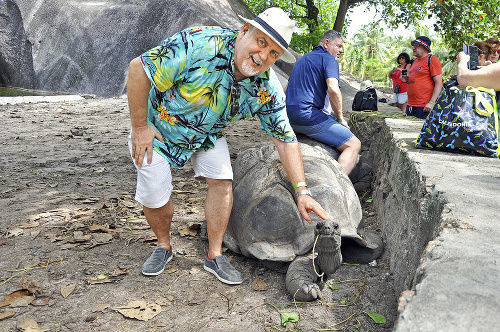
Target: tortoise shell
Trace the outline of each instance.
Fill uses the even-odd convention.
[[[278,152],[273,143],[269,142],[260,146],[246,150],[239,155],[234,164],[233,194],[234,198],[233,206],[224,240],[227,247],[237,253],[262,260],[279,261],[291,261],[297,256],[303,255],[312,249],[315,237],[314,232],[316,225],[321,219],[311,212],[312,224],[304,220],[297,208],[294,190],[279,159]],[[347,238],[366,248],[377,246],[368,242],[358,235],[358,228],[362,228],[362,211],[358,196],[350,180],[336,160],[338,153],[332,153],[332,149],[320,143],[309,140],[303,140],[299,143],[302,154],[307,183],[313,197],[333,216],[334,221],[340,225],[342,239]]]

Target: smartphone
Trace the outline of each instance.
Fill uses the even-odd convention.
[[[403,76],[407,76],[407,69],[402,69],[401,72],[402,77]]]
[[[479,52],[477,47],[473,45],[469,45],[463,44],[463,49],[464,53],[469,55],[470,56],[470,60],[467,64],[468,69],[473,70],[477,70],[479,65],[478,58]]]

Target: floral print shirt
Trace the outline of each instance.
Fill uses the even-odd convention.
[[[262,129],[275,138],[287,142],[295,142],[296,138],[287,118],[284,94],[280,83],[275,73],[271,68],[259,75],[236,82],[234,76],[234,45],[239,31],[220,27],[197,27],[184,30],[165,40],[158,46],[140,55],[144,69],[152,84],[149,95],[148,110],[148,124],[154,127],[164,138],[165,144],[155,139],[153,145],[155,150],[177,168],[181,168],[195,151],[202,149],[207,150],[214,147],[216,139],[223,137],[228,122],[257,116],[260,120]],[[230,93],[234,83],[240,87],[240,97],[236,98],[236,93]],[[236,106],[231,114],[231,108],[234,102]]]

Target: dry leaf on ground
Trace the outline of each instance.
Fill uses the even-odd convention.
[[[7,234],[7,237],[16,237],[24,234],[24,230],[20,228],[16,228],[9,230]]]
[[[0,302],[0,307],[4,307],[9,305],[16,301],[18,299],[23,297],[27,297],[31,295],[31,294],[28,290],[24,289],[22,290],[18,290],[11,293],[5,296]]]
[[[31,305],[36,306],[44,306],[50,303],[48,302],[52,299],[51,296],[42,296],[37,298],[31,302]]]
[[[144,301],[132,301],[126,306],[111,308],[114,310],[119,312],[126,317],[132,318],[144,321],[146,321],[154,317],[162,311],[161,305],[155,304],[149,304]]]
[[[61,286],[61,295],[65,298],[69,296],[74,290],[77,284],[73,283],[72,284],[64,285]]]
[[[52,298],[52,294],[53,295],[55,291],[53,291],[48,294],[49,295],[43,295],[39,296],[34,300],[30,303],[34,306],[42,306],[47,305]]]
[[[199,273],[201,270],[201,268],[197,266],[193,266],[190,270],[189,273],[192,275]]]
[[[11,308],[20,307],[26,307],[30,305],[36,298],[35,296],[29,295],[30,296],[25,296],[18,298],[12,303],[11,303],[9,307]]]
[[[34,294],[38,293],[42,289],[41,285],[42,284],[38,282],[33,280],[26,276],[22,276],[17,285],[17,289],[20,290],[27,290],[31,293]]]
[[[17,323],[17,328],[22,331],[27,332],[42,332],[50,330],[48,329],[43,329],[39,328],[38,324],[34,319],[30,318],[21,318]]]
[[[16,313],[17,312],[11,311],[2,311],[4,312],[0,312],[0,321],[13,317]]]
[[[268,289],[268,285],[260,278],[259,279],[258,277],[254,279],[251,285],[252,289],[256,291],[264,291]]]
[[[195,236],[197,235],[199,230],[200,230],[200,225],[198,224],[193,224],[186,226],[182,226],[178,228],[178,231],[181,236]]]
[[[111,234],[105,233],[94,233],[92,234],[93,242],[94,242],[98,244],[102,244],[107,243],[111,241],[113,237]]]

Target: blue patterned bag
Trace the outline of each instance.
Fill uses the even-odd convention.
[[[426,119],[416,142],[416,147],[452,152],[481,155],[491,157],[496,157],[500,156],[499,137],[499,120],[495,93],[493,89],[475,88],[469,86],[465,90],[454,87],[442,89],[434,107]]]

